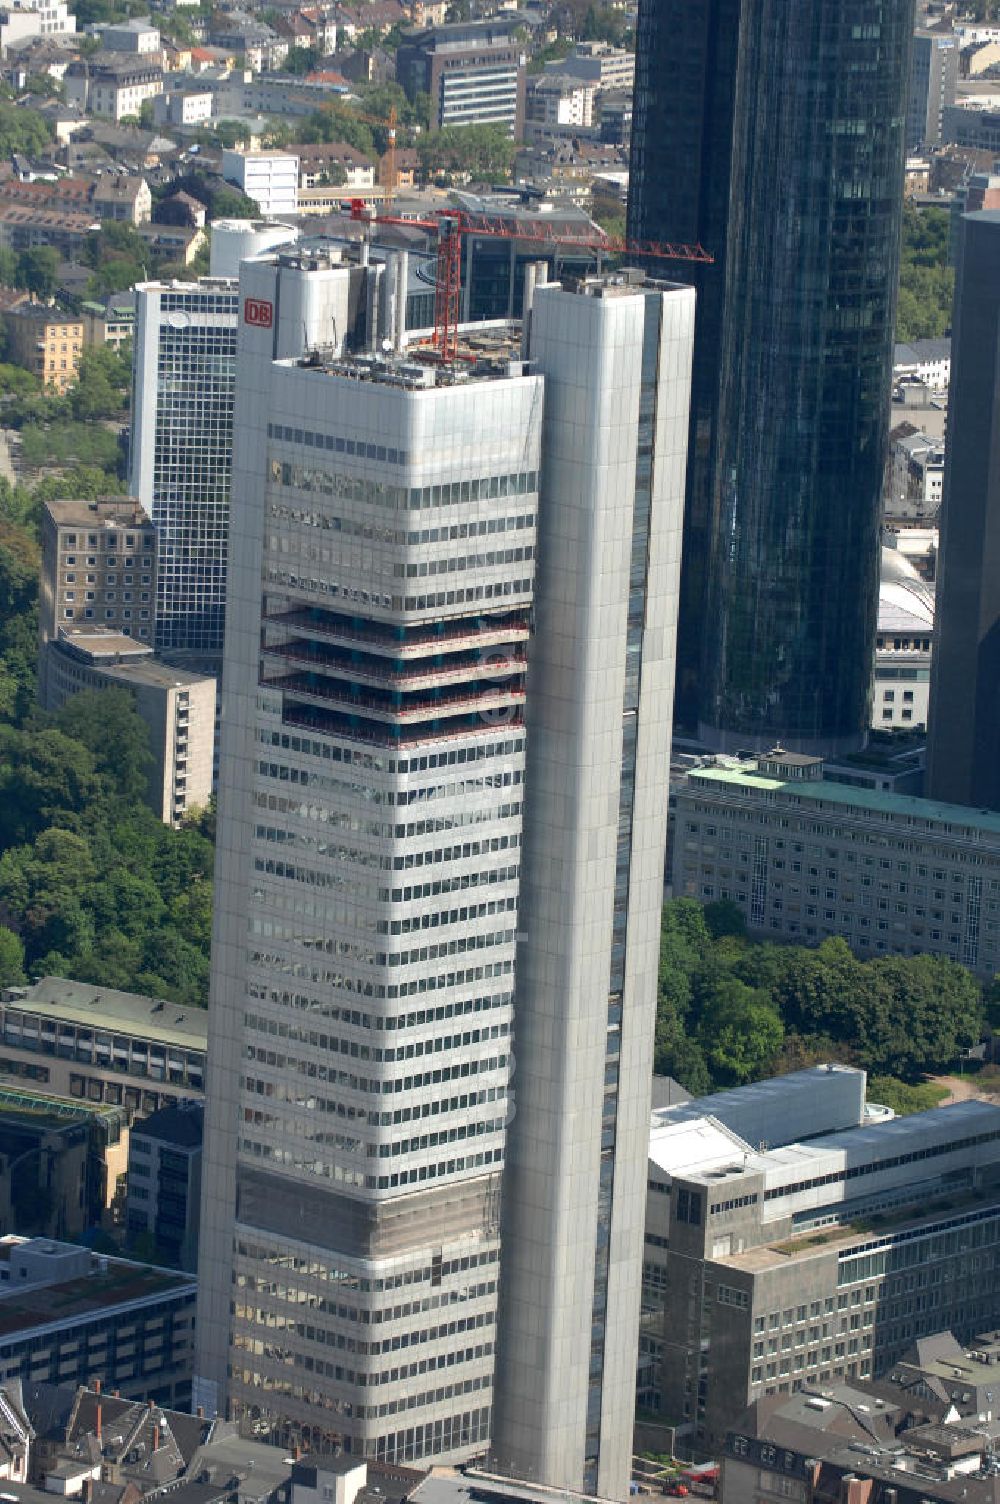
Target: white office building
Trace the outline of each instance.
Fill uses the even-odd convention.
[[[504,1143],[517,1133],[515,1173],[505,1186],[500,1465],[533,1477],[621,1496],[627,1488],[639,1298],[669,721],[694,296],[686,288],[659,292],[624,277],[538,292],[527,366],[513,337],[493,326],[466,331],[466,360],[443,366],[407,359],[392,317],[369,327],[368,353],[318,352],[280,360],[260,322],[241,322],[234,450],[238,521],[232,535],[212,1008],[195,1401],[273,1427],[278,1438],[398,1461],[456,1461],[487,1449],[492,1431]],[[242,304],[293,315],[315,276],[302,253],[243,265]],[[509,1096],[518,953],[516,1104]],[[522,856],[524,779],[536,815]],[[405,264],[383,274],[390,293],[405,283]],[[526,691],[526,657],[533,607],[538,621]],[[536,529],[547,560],[535,589]],[[525,714],[536,746],[526,765]]]
[[[261,214],[266,218],[277,218],[296,214],[298,210],[299,161],[297,156],[283,153],[226,149],[223,153],[222,171],[224,179],[238,188],[257,203]]]
[[[545,375],[546,430],[533,643],[529,670],[527,787],[516,1005],[514,1101],[504,1178],[503,1251],[493,1464],[522,1478],[609,1498],[626,1498],[630,1474],[648,1135],[671,736],[677,608],[695,297],[692,289],[651,287],[626,275],[581,283],[577,292],[539,289],[531,317],[531,367]]]
[[[335,356],[273,361],[270,334],[242,323],[233,481],[240,508],[231,557],[221,801],[213,982],[213,1063],[206,1137],[197,1386],[200,1403],[275,1420],[280,1436],[386,1458],[458,1458],[484,1448],[489,1438],[499,1246],[499,1183],[507,1105],[524,767],[524,674],[533,585],[543,386],[504,351],[455,373],[391,358]],[[243,267],[243,299],[289,311],[315,294],[315,275],[288,253]]]
[[[260,253],[273,243],[295,240],[296,231],[286,226],[265,227],[254,221],[221,221],[218,254],[213,244],[212,276],[192,282],[149,282],[136,285],[130,487],[152,518],[157,538],[157,585],[154,644],[157,649],[219,655],[223,646],[235,366],[239,292],[237,278],[240,257]]]

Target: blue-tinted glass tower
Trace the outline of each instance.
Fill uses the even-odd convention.
[[[913,25],[913,0],[676,0],[641,0],[640,67],[634,123],[632,233],[650,238],[696,238],[722,258],[703,297],[694,359],[702,405],[693,404],[680,651],[683,681],[697,694],[697,722],[705,741],[722,748],[760,747],[779,739],[799,749],[844,750],[862,741],[869,718],[871,651],[877,608],[879,515],[886,436],[900,226],[907,88]],[[728,199],[716,178],[721,158],[708,147],[714,136],[728,166]]]

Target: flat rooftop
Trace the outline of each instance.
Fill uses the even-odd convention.
[[[103,672],[123,683],[162,689],[191,687],[213,681],[210,676],[174,666],[153,657],[138,661],[100,665]]]
[[[872,1252],[878,1249],[880,1240],[893,1238],[901,1233],[918,1232],[969,1213],[981,1213],[987,1216],[997,1211],[1000,1194],[995,1200],[984,1200],[981,1191],[959,1190],[948,1191],[943,1187],[933,1195],[929,1194],[925,1207],[919,1210],[912,1205],[883,1213],[859,1214],[854,1221],[831,1227],[807,1230],[787,1238],[780,1238],[712,1261],[731,1269],[752,1274],[782,1268],[811,1257]],[[983,1365],[983,1375],[991,1372]]]
[[[135,659],[151,657],[153,650],[151,646],[130,635],[117,631],[111,631],[98,626],[84,624],[67,630],[61,630],[57,640],[58,644],[72,651],[74,655],[97,661],[108,658],[116,659],[123,657]]]
[[[45,503],[46,510],[58,525],[88,527],[119,525],[129,527],[151,526],[150,520],[139,499],[123,495],[115,497],[107,497],[89,501],[85,499],[52,500]]]
[[[1000,837],[1000,814],[913,796],[839,784],[822,780],[781,780],[756,772],[715,767],[708,769],[694,769],[689,774],[690,784],[715,784],[750,793],[770,794],[779,793],[800,802],[818,802],[841,807],[846,811],[863,817],[874,812],[892,816],[902,824],[917,824],[921,827],[947,826],[952,828],[942,834],[970,835],[977,839],[984,837]]]
[[[107,1268],[101,1269],[98,1255],[92,1255],[95,1272],[57,1284],[48,1284],[24,1290],[0,1286],[0,1348],[36,1327],[60,1326],[77,1319],[97,1316],[123,1304],[173,1294],[194,1293],[197,1287],[195,1277],[113,1258],[104,1259]]]
[[[7,989],[2,1002],[5,1010],[15,1009],[50,1020],[61,1021],[203,1052],[207,1049],[207,1012],[196,1008],[184,1007],[168,1001],[50,976],[25,989]]]

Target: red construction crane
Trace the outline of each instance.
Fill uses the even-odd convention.
[[[462,236],[473,235],[524,241],[543,246],[560,246],[592,251],[597,254],[627,254],[639,257],[711,264],[715,258],[701,246],[676,243],[634,241],[601,233],[574,234],[568,231],[556,231],[543,217],[518,221],[516,225],[500,218],[459,209],[443,209],[423,218],[377,214],[362,200],[353,198],[350,202],[351,219],[372,225],[387,224],[432,230],[437,233],[437,271],[435,279],[435,324],[431,344],[441,360],[454,360],[457,352],[461,272]]]

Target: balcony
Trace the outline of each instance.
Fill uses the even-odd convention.
[[[286,643],[265,645],[263,651],[265,656],[345,675],[352,681],[409,691],[465,682],[473,674],[478,678],[508,678],[525,673],[526,657],[523,649],[512,649],[509,643],[498,644],[490,649],[480,648],[435,655],[434,662],[407,663],[406,659],[382,657],[365,652],[343,650],[326,643],[296,638]]]
[[[360,689],[356,683],[340,681],[308,671],[261,679],[264,687],[277,690],[307,704],[335,705],[344,713],[397,724],[419,721],[432,721],[475,714],[481,717],[494,716],[509,707],[524,703],[525,693],[522,680],[500,685],[477,679],[469,680],[451,694],[432,689],[418,694],[404,694],[397,690]]]
[[[403,659],[433,656],[447,650],[473,644],[480,648],[526,641],[530,635],[530,625],[525,613],[496,613],[445,620],[438,623],[399,627],[367,618],[354,618],[317,607],[295,607],[268,613],[265,622],[305,632],[312,638],[319,637],[353,646],[363,646],[368,652]]]

